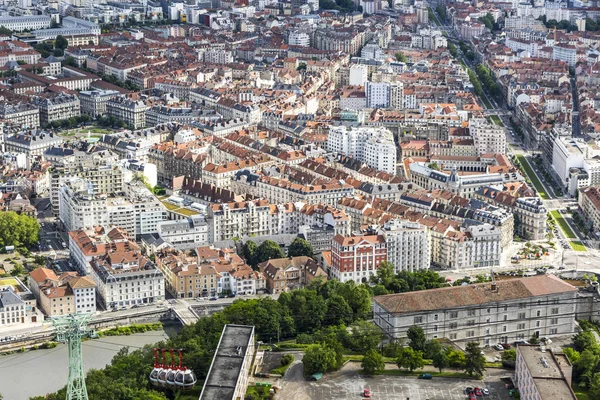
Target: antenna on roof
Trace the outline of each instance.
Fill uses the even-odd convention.
[[[494,278],[493,267],[491,270],[490,268],[491,282],[491,290],[493,291],[497,290],[497,284]]]

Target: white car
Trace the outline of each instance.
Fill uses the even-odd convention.
[[[504,350],[503,346],[501,344],[498,344],[494,345],[494,348],[499,351],[500,351]]]
[[[487,395],[485,396],[489,395],[489,390],[485,388],[483,388],[482,391],[483,395]]]

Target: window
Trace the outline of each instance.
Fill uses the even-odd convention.
[[[418,317],[414,317],[414,321],[415,325],[417,323],[422,323],[423,319],[424,318],[420,316]]]
[[[521,330],[525,329],[525,323],[520,323],[517,325],[517,329]]]
[[[454,311],[450,312],[450,318],[458,318],[458,313],[457,311]]]
[[[507,327],[505,324],[502,328],[502,331],[505,332],[507,331]]]
[[[526,307],[526,303],[519,303],[519,309],[522,309]]]
[[[475,316],[475,310],[468,310],[468,316]]]
[[[449,324],[449,329],[457,329],[457,325],[459,325],[455,322]]]
[[[451,340],[455,340],[457,338],[457,334],[456,333],[452,333],[449,335]]]
[[[504,307],[504,308],[505,313],[508,309],[508,307],[506,304]]]
[[[520,319],[521,320],[526,318],[526,314],[524,313],[519,313],[518,315],[518,319]]]
[[[506,321],[508,320],[508,316],[506,315],[504,315],[503,320]]]
[[[434,332],[437,332],[438,330],[438,325],[434,325]]]
[[[557,333],[557,328],[551,328],[549,331],[550,334],[552,335],[556,335]]]
[[[474,326],[475,324],[475,320],[468,320],[467,322],[467,326]]]
[[[540,327],[540,321],[536,321],[536,327]]]
[[[537,317],[540,317],[541,315],[541,310],[537,310],[536,315],[537,313]]]
[[[552,325],[554,325],[558,324],[558,318],[553,318],[550,320],[550,324]]]
[[[471,331],[467,331],[466,336],[470,338],[470,337],[474,337],[475,335],[475,331],[473,330],[469,330]]]
[[[552,308],[551,310],[551,314],[553,315],[557,315],[559,312],[559,308]]]

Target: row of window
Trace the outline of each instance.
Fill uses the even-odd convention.
[[[451,311],[449,314],[449,318],[453,319],[458,318],[460,312],[456,311]],[[559,307],[555,307],[550,310],[550,315],[558,315],[559,311]],[[423,316],[415,316],[414,319],[414,323],[423,323]],[[467,311],[467,317],[476,316],[476,310],[472,309]],[[518,319],[525,319],[527,313],[523,312],[518,314]],[[435,321],[439,320],[439,314],[433,314],[433,320]],[[519,303],[519,309],[522,309],[526,307],[526,303]],[[539,317],[541,316],[541,310],[536,310],[536,316]],[[504,311],[508,311],[508,305],[503,306]],[[508,316],[504,314],[504,321],[508,321]],[[491,313],[492,308],[487,308],[487,313]],[[558,304],[558,299],[554,300],[554,304]],[[476,322],[472,319],[473,324]],[[489,318],[487,322],[490,322]]]

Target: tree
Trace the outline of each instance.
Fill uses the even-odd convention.
[[[407,63],[408,61],[407,57],[403,54],[400,52],[395,54],[395,57],[398,62]]]
[[[511,361],[516,361],[516,350],[514,349],[508,349],[504,351],[502,355],[502,360]]]
[[[284,258],[285,256],[280,247],[276,242],[269,240],[265,240],[257,249],[253,261],[255,265],[259,264],[270,259]]]
[[[381,341],[381,330],[371,322],[367,321],[361,320],[351,326],[351,332],[349,340],[351,349],[364,354],[368,351],[376,348]]]
[[[416,325],[413,325],[408,329],[407,334],[409,341],[408,345],[415,351],[422,351],[425,349],[426,337],[424,333],[423,329]]]
[[[450,367],[457,368],[464,368],[466,363],[466,360],[465,353],[461,351],[450,349],[452,348],[448,347],[444,350],[447,356],[449,364]]]
[[[384,371],[385,367],[382,355],[378,351],[374,350],[368,350],[364,356],[361,366],[363,370],[366,374],[372,375],[376,372]]]
[[[339,367],[337,364],[335,351],[327,346],[319,344],[315,344],[307,347],[302,361],[304,365],[304,372],[307,377],[316,373],[323,373],[335,370]]]
[[[436,353],[432,356],[432,360],[433,366],[439,369],[440,373],[446,368],[450,366],[450,362],[448,358],[448,354],[444,351],[443,350]]]
[[[20,215],[14,212],[13,211],[0,213],[0,246],[7,246],[12,245],[16,247],[23,246],[30,246],[39,241],[39,233],[40,227],[36,219],[28,216],[24,214]]]
[[[586,349],[590,348],[597,345],[594,335],[591,331],[582,331],[576,335],[573,339],[574,347],[578,352],[582,352]]]
[[[422,352],[413,350],[411,347],[403,347],[399,352],[397,360],[397,364],[399,368],[405,368],[412,372],[416,369],[424,368],[424,362]]]
[[[566,346],[563,350],[565,354],[568,358],[571,364],[574,365],[576,364],[580,357],[580,353],[572,348]]]
[[[425,342],[424,349],[424,357],[428,359],[432,359],[434,355],[435,355],[444,351],[443,350],[441,343],[436,339],[432,339]]]
[[[0,34],[5,35],[11,35],[13,32],[9,29],[4,26],[0,26]]]
[[[312,258],[314,254],[312,247],[309,242],[302,238],[296,237],[289,247],[288,250],[288,257],[306,256]]]
[[[590,383],[589,388],[589,393],[592,399],[593,398],[600,399],[600,373],[595,373]]]
[[[68,41],[64,36],[60,35],[58,35],[55,40],[54,44],[55,48],[63,50],[67,48],[68,46]]]
[[[254,261],[254,257],[256,253],[258,247],[255,242],[251,240],[247,240],[244,244],[242,249],[243,255],[246,260],[247,263],[251,265],[257,265]]]
[[[574,370],[573,372],[579,383],[586,387],[590,387],[593,379],[594,374],[597,370],[598,365],[600,361],[600,358],[597,353],[597,348],[595,349],[587,349],[582,352],[580,356],[578,361],[574,365]]]
[[[326,309],[325,302],[322,296],[318,295],[315,290],[305,289],[299,289],[291,292],[290,302],[288,306],[290,314],[293,318],[295,322],[295,327],[298,332],[305,332],[312,333],[320,328],[325,317]]]
[[[481,348],[477,342],[468,342],[465,351],[465,371],[471,376],[482,377],[485,370],[485,357],[481,353]]]
[[[353,320],[353,312],[351,308],[343,297],[335,293],[326,300],[326,314],[323,322],[327,325],[345,325],[351,323]]]

